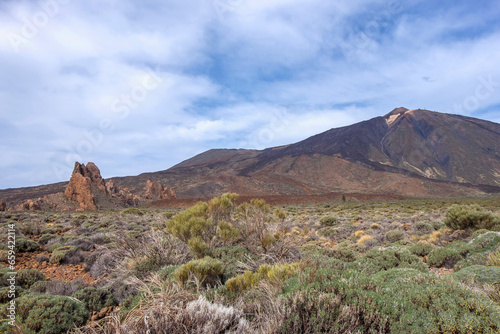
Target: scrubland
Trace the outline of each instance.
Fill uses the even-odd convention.
[[[77,213],[45,212],[0,213],[0,319],[7,319],[9,302],[7,230],[11,225],[16,229],[16,326],[12,327],[4,320],[0,326],[1,333],[360,333],[500,333],[500,198],[438,200],[432,199],[367,202],[340,201],[331,203],[271,206],[258,199],[236,205],[237,194],[226,194],[186,209],[157,210],[145,208]]]

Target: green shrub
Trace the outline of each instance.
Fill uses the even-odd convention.
[[[385,233],[385,237],[388,242],[393,243],[401,240],[404,239],[404,234],[402,231],[396,230],[392,230]]]
[[[58,248],[53,251],[50,257],[49,263],[54,264],[58,264],[65,260],[68,257],[74,254],[78,249],[76,246],[63,246]]]
[[[211,254],[213,258],[218,259],[223,263],[225,267],[224,272],[224,279],[226,280],[237,275],[238,267],[239,263],[246,263],[249,261],[254,261],[258,260],[258,256],[250,252],[245,248],[239,245],[234,246],[228,246],[216,248],[212,250]]]
[[[55,250],[61,247],[63,247],[63,245],[61,243],[57,242],[58,243],[51,244],[51,245],[47,247],[47,251],[50,253],[51,253]]]
[[[184,284],[193,276],[201,285],[206,286],[212,286],[220,282],[222,278],[224,273],[224,269],[223,264],[221,261],[207,256],[201,259],[193,260],[181,266],[175,271],[174,276],[176,280]]]
[[[411,254],[409,250],[398,247],[389,247],[385,248],[374,249],[365,254],[363,257],[350,264],[350,268],[353,268],[362,272],[365,274],[374,274],[378,272],[395,268],[406,268],[415,269],[422,272],[428,272],[427,268],[420,258],[413,254]]]
[[[473,240],[474,239],[481,235],[486,233],[490,231],[486,229],[480,229],[475,231],[474,231],[472,235]]]
[[[9,295],[11,292],[10,287],[1,287],[0,290],[0,304],[2,304],[10,302],[11,298],[10,299]]]
[[[38,239],[38,243],[41,245],[45,245],[49,242],[48,241],[59,236],[52,234],[44,234]]]
[[[9,255],[8,250],[0,249],[0,262],[7,262],[8,260]]]
[[[435,247],[434,245],[423,243],[419,243],[417,244],[412,246],[408,248],[411,253],[421,257],[423,257],[429,254]]]
[[[16,253],[21,252],[32,252],[37,251],[39,247],[37,243],[34,241],[28,238],[22,237],[20,237],[15,239],[15,249]]]
[[[338,221],[339,220],[335,217],[331,216],[326,216],[328,217],[323,217],[320,221],[320,225],[323,227],[331,227],[337,225]]]
[[[328,251],[328,256],[345,262],[352,262],[356,260],[359,255],[359,253],[352,250],[348,248],[342,247],[335,247]]]
[[[229,291],[233,293],[239,293],[245,291],[249,289],[255,285],[260,281],[260,276],[258,273],[254,273],[250,271],[245,271],[244,273],[236,276],[227,280],[225,284]]]
[[[446,218],[444,222],[447,226],[453,229],[493,229],[500,226],[500,220],[499,216],[494,214],[491,212],[486,210],[478,205],[468,205],[464,206],[454,205],[448,209]]]
[[[116,301],[111,291],[88,286],[76,292],[71,296],[79,300],[84,304],[86,308],[91,314],[94,312],[100,311],[102,308],[117,305]]]
[[[329,238],[338,234],[338,228],[330,226],[326,227],[324,227],[317,230],[317,235],[323,237]]]
[[[283,264],[269,265],[265,264],[260,266],[255,273],[250,271],[246,271],[242,274],[228,280],[225,285],[231,293],[242,292],[249,289],[257,284],[261,280],[265,280],[271,283],[280,283],[292,276],[297,272],[297,266],[294,264]]]
[[[240,236],[239,232],[232,224],[225,221],[220,221],[218,224],[217,236],[225,243],[227,244],[231,244],[235,242]]]
[[[198,236],[191,238],[188,242],[188,246],[193,255],[197,257],[198,258],[202,258],[207,255],[208,255],[209,249],[209,245],[205,242]]]
[[[186,243],[192,238],[197,236],[203,238],[206,242],[206,239],[202,235],[211,234],[208,230],[215,224],[208,220],[208,205],[204,202],[198,202],[197,204],[190,208],[181,212],[172,218],[167,224],[166,231]],[[213,235],[216,232],[214,228]]]
[[[208,213],[211,219],[217,224],[221,221],[225,220],[226,221],[230,219],[232,213],[235,208],[235,201],[238,199],[239,195],[235,193],[226,193],[218,197],[212,198],[208,203],[207,207]]]
[[[355,271],[342,271],[325,268],[307,268],[304,272],[285,281],[283,294],[284,320],[279,333],[403,333],[407,334],[434,333],[496,333],[500,328],[500,309],[485,297],[457,284],[451,280],[444,280],[431,273],[425,273],[412,269],[392,269],[372,275],[365,275]]]
[[[420,232],[425,233],[431,233],[433,230],[434,232],[434,227],[429,223],[425,222],[416,222],[414,225],[414,229]]]
[[[454,265],[463,258],[458,249],[451,247],[444,247],[438,248],[432,250],[428,255],[427,263],[432,266],[440,267],[453,268]]]
[[[27,293],[16,299],[16,310],[17,314],[16,321],[21,327],[25,333],[31,332],[38,333],[55,334],[64,333],[76,326],[81,326],[85,324],[89,316],[89,314],[82,303],[73,300],[67,297],[59,296],[53,296],[46,294],[41,294]]]
[[[120,213],[123,215],[132,215],[143,216],[145,212],[137,208],[127,208]]]
[[[500,282],[500,268],[498,267],[477,265],[474,265],[464,268],[459,271],[454,273],[453,276],[456,279],[460,281],[473,281],[482,284],[490,284]]]
[[[43,281],[45,280],[45,276],[43,273],[36,269],[24,269],[18,271],[16,277],[16,284],[20,286],[25,289],[29,289],[33,284],[39,281]]]

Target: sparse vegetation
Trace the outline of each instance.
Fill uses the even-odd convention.
[[[395,202],[359,202],[354,199],[336,204],[305,204],[274,207],[257,198],[237,205],[237,194],[225,194],[206,202],[200,202],[189,208],[166,211],[146,208],[71,214],[23,213],[17,215],[20,264],[34,267],[19,269],[17,279],[20,329],[25,333],[52,333],[69,331],[73,333],[159,332],[262,333],[495,333],[500,331],[500,259],[500,235],[487,217],[497,217],[500,200],[418,200]],[[4,318],[8,299],[8,248],[0,247],[0,316]],[[13,214],[0,212],[0,229],[4,229]],[[15,333],[4,323],[0,328],[1,333]]]

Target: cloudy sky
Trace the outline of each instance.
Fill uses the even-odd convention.
[[[0,0],[0,189],[44,184],[68,180],[75,161],[97,163],[104,177],[135,175],[143,172],[164,170],[194,155],[211,148],[262,148],[292,143],[334,127],[342,126],[389,113],[394,107],[421,108],[478,117],[500,123],[500,4],[497,0],[455,1],[273,0],[110,0],[106,1],[44,0],[40,1]]]

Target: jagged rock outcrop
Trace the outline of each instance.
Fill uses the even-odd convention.
[[[90,210],[96,210],[97,208],[96,198],[92,189],[92,183],[98,188],[106,192],[106,187],[104,182],[96,165],[92,163],[88,163],[86,166],[77,162],[76,161],[74,170],[64,194],[67,198],[78,205],[77,210],[81,211]]]
[[[76,162],[74,169],[73,174],[78,173],[85,177],[90,179],[91,184],[95,185],[99,189],[105,192],[107,192],[106,184],[100,173],[99,168],[92,162],[87,163],[87,165]]]
[[[7,207],[6,202],[2,200],[0,200],[0,211],[6,211]]]
[[[106,192],[110,195],[116,195],[120,193],[119,189],[116,185],[114,180],[112,179],[108,181],[107,181],[105,185],[106,189]]]
[[[36,200],[27,200],[22,203],[16,207],[15,208],[16,211],[29,211],[42,210],[43,199],[39,198]]]
[[[163,185],[158,182],[151,182],[149,179],[146,184],[146,189],[144,197],[146,199],[173,199],[178,198],[173,190],[174,189],[169,188],[165,189]]]
[[[123,204],[131,206],[135,206],[139,205],[140,201],[140,197],[136,195],[132,194],[128,188],[121,188],[117,196],[121,201]]]

